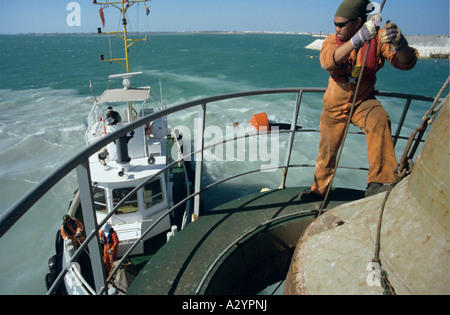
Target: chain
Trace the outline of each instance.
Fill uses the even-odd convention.
[[[436,106],[440,99],[443,93],[449,84],[450,80],[450,76],[444,84],[435,99],[429,110],[427,111],[422,119],[421,124],[412,132],[406,145],[403,154],[399,163],[394,173],[395,177],[403,178],[408,175],[414,166],[413,159],[414,156],[422,139],[429,124],[432,124],[437,113],[443,105]]]

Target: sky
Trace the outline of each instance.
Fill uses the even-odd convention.
[[[140,4],[139,17],[140,25],[132,24],[133,31],[159,32],[202,31],[263,31],[286,32],[334,32],[333,18],[341,0],[153,0],[146,3],[150,8],[150,15],[146,18],[144,5]],[[97,27],[101,26],[99,11],[100,7],[92,4],[92,0],[0,0],[0,34],[39,33],[73,33],[96,32]],[[449,0],[387,0],[382,13],[383,21],[390,20],[398,25],[406,35],[449,35]],[[110,7],[104,9],[107,24],[114,30],[120,25],[117,10]],[[137,19],[135,4],[134,11],[130,10],[129,18]],[[381,4],[381,0],[373,1]]]

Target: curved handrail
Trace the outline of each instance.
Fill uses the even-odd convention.
[[[301,90],[307,90],[301,88],[286,88],[282,89],[277,89],[250,91],[226,94],[199,99],[161,110],[136,120],[109,134],[102,138],[98,141],[88,146],[50,174],[19,199],[0,215],[0,238],[48,191],[69,173],[79,165],[86,161],[94,154],[110,143],[127,134],[131,131],[150,122],[168,115],[200,105],[219,101],[229,99],[250,96],[270,94],[293,93],[297,93]],[[324,89],[316,88],[307,88],[311,92],[324,92]]]
[[[199,99],[173,106],[151,114],[136,120],[109,134],[102,138],[98,141],[88,146],[54,171],[36,185],[0,215],[0,238],[43,196],[55,185],[68,174],[75,169],[108,144],[125,135],[137,128],[159,118],[197,106],[202,106],[206,111],[206,104],[213,103],[218,101],[251,96],[277,94],[288,94],[297,93],[297,95],[304,92],[315,93],[321,93],[325,92],[325,88],[282,88],[278,89],[270,89],[240,92],[218,95]],[[402,127],[411,100],[415,100],[433,102],[435,99],[431,97],[407,94],[386,92],[376,92],[376,95],[390,97],[406,99],[405,108],[399,123],[399,127]],[[187,201],[197,196],[206,190],[214,186],[234,178],[247,174],[264,170],[260,168],[259,170],[246,172],[223,179],[211,184],[196,191],[176,205],[166,211],[159,220],[170,213],[177,207]],[[187,155],[178,160],[173,162],[158,172],[155,176],[160,174],[176,163],[182,161]],[[288,163],[275,168],[285,168],[301,166],[313,166],[309,165],[292,165]],[[139,186],[130,193],[116,205],[116,209],[135,191],[141,187]],[[98,231],[92,231],[87,237],[84,244],[88,243]],[[71,261],[76,259],[83,250],[82,245],[73,256]],[[200,151],[208,149],[218,144],[214,144],[189,154],[192,156],[196,154]],[[100,228],[114,212],[114,210],[99,224]],[[67,271],[63,271],[55,282],[61,281]],[[282,131],[289,133],[295,133],[300,131],[294,130]],[[148,233],[156,224],[153,224],[144,234]],[[222,143],[229,141],[236,140],[236,138],[224,140]],[[400,138],[398,129],[395,139]],[[296,120],[291,123],[296,125]],[[300,99],[298,106],[302,103]]]
[[[64,177],[79,165],[108,144],[125,135],[131,131],[154,120],[192,107],[224,100],[243,97],[261,95],[299,93],[300,91],[318,93],[325,92],[326,88],[280,88],[278,89],[269,89],[250,91],[232,93],[203,98],[191,101],[175,106],[164,109],[134,121],[120,129],[113,132],[87,147],[50,174],[19,199],[0,215],[0,238],[49,190]],[[435,98],[424,96],[400,93],[382,92],[377,92],[375,95],[432,102]]]
[[[176,106],[170,107],[138,119],[107,135],[96,142],[88,146],[50,174],[19,199],[0,215],[0,238],[48,191],[69,173],[91,156],[100,150],[108,144],[125,135],[137,128],[157,119],[192,107],[224,100],[229,99],[242,97],[268,94],[289,93],[296,93],[303,88],[286,88],[284,89],[278,89],[251,91],[226,94],[199,99],[184,103]],[[307,91],[316,92],[324,92],[324,89],[312,88]]]

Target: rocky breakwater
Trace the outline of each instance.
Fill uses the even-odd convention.
[[[446,35],[432,35],[428,36],[414,35],[413,36],[407,35],[406,37],[410,45],[418,50],[420,59],[421,58],[446,59],[450,59],[450,36]],[[317,39],[307,46],[305,48],[316,50],[320,50],[322,46],[324,39]]]

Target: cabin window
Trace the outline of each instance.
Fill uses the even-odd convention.
[[[130,198],[121,205],[117,211],[116,214],[126,214],[133,213],[138,211],[138,205],[137,196],[135,192],[134,194],[130,196]],[[114,207],[126,196],[136,187],[128,187],[130,188],[125,188],[115,189],[112,191],[113,197],[113,205]]]
[[[145,204],[147,209],[159,203],[163,200],[163,196],[161,184],[161,180],[157,178],[157,180],[152,181],[144,186],[144,192]]]
[[[106,203],[105,191],[104,189],[99,187],[93,186],[93,191],[94,207],[95,211],[103,212],[106,213],[107,206]]]

